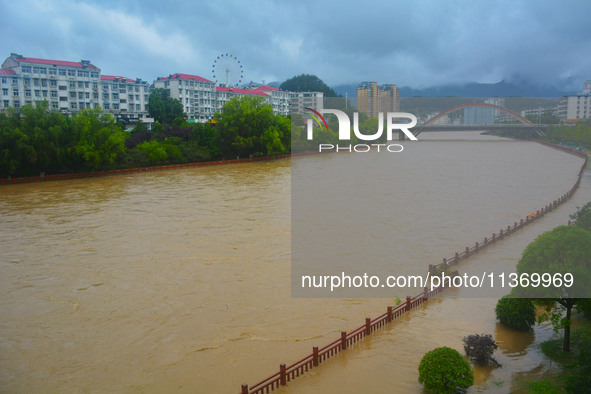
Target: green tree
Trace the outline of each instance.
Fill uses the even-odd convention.
[[[569,351],[571,315],[572,308],[583,302],[583,297],[591,286],[591,232],[575,226],[560,226],[539,236],[526,247],[517,266],[517,272],[522,279],[524,274],[528,274],[530,279],[534,273],[540,277],[544,274],[548,274],[548,278],[555,278],[559,276],[563,278],[562,283],[551,281],[547,287],[543,286],[541,281],[540,286],[534,286],[519,280],[519,287],[515,287],[513,292],[516,296],[532,298],[534,302],[545,307],[546,311],[540,319],[550,319],[553,323],[555,330],[564,329],[564,336],[563,351]],[[570,287],[564,278],[568,278],[572,274],[573,281]]]
[[[423,384],[426,390],[433,393],[454,393],[461,389],[465,389],[469,387],[473,384],[473,372],[468,362],[458,351],[448,347],[440,347],[426,353],[421,360],[419,367],[419,382]]]
[[[576,225],[585,229],[591,231],[591,202],[587,202],[582,208],[577,207],[577,213],[570,215],[570,218],[576,221]]]
[[[252,96],[234,97],[225,104],[221,113],[216,113],[214,117],[219,128],[219,139],[223,153],[240,156],[274,154],[286,152],[290,143],[290,121],[285,117],[274,114],[272,108],[262,97]]]
[[[506,296],[498,300],[495,311],[497,319],[503,324],[509,327],[519,330],[529,330],[534,324],[536,320],[536,314],[535,307],[531,300],[527,298],[511,298],[510,296]]]
[[[161,88],[156,88],[151,93],[149,97],[149,110],[150,114],[156,121],[166,125],[171,125],[176,118],[185,118],[185,116],[182,103],[178,100],[171,97],[170,96],[169,90]]]
[[[288,91],[298,92],[303,91],[312,91],[325,93],[324,94],[325,97],[336,97],[338,96],[335,91],[331,88],[319,78],[317,76],[308,74],[302,74],[293,77],[285,81],[280,85],[280,89]]]
[[[89,109],[83,110],[71,117],[70,132],[74,138],[73,145],[70,149],[70,153],[78,164],[77,168],[92,169],[94,170],[111,166],[117,159],[121,155],[125,152],[125,134],[114,118],[109,115],[103,115],[100,108]]]

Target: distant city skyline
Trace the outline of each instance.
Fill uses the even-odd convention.
[[[23,0],[19,2],[0,0],[0,29],[3,39],[0,43],[0,53],[6,56],[15,52],[31,57],[65,60],[89,59],[105,73],[150,81],[176,72],[195,74],[211,80],[213,60],[222,53],[233,54],[241,60],[245,70],[245,81],[267,82],[280,81],[304,73],[317,75],[332,87],[367,80],[391,81],[399,86],[425,87],[468,82],[490,83],[521,77],[540,85],[570,84],[578,89],[582,82],[591,78],[591,27],[587,22],[589,6],[587,1],[539,2],[534,0],[485,2],[459,1],[440,2],[435,0],[404,2],[379,1],[359,3],[336,1],[318,2],[238,1],[210,2],[172,1],[59,1]]]

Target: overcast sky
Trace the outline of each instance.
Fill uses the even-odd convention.
[[[591,77],[591,4],[588,0],[574,1],[513,0],[503,1],[484,0],[446,1],[442,0],[408,1],[228,1],[120,0],[82,1],[0,0],[0,58],[4,59],[14,52],[30,57],[69,60],[89,59],[104,73],[148,80],[178,72],[199,75],[212,80],[212,61],[222,53],[232,54],[242,62],[246,81],[282,81],[301,72],[315,74],[332,86],[369,80],[403,86],[422,87],[461,82],[496,82],[519,75],[535,82],[552,84],[561,79],[569,79],[577,85]]]

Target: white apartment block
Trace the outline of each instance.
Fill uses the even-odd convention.
[[[311,108],[319,112],[323,110],[323,92],[290,92],[290,113],[301,114],[306,114],[308,111],[304,108]]]
[[[153,119],[149,118],[149,111],[148,104],[149,100],[150,86],[147,82],[140,79],[135,80],[120,76],[100,75],[101,91],[100,95],[103,112],[112,114],[117,118],[127,124],[136,122],[141,118],[143,122],[152,123]]]
[[[591,94],[581,94],[577,95],[562,96],[558,106],[558,116],[563,120],[569,122],[574,122],[585,119],[591,118]]]
[[[252,90],[263,93],[269,97],[268,101],[273,108],[274,112],[281,115],[288,115],[290,111],[291,92],[284,91],[279,89],[275,87],[263,85]]]
[[[148,108],[149,84],[140,80],[133,80],[123,77],[101,76],[100,69],[87,60],[77,62],[32,58],[13,53],[2,64],[0,71],[0,110],[5,110],[9,108],[19,108],[24,105],[46,100],[50,108],[66,114],[73,114],[83,109],[103,107],[106,112],[112,114],[120,120],[126,122],[148,117]]]
[[[13,108],[19,108],[23,105],[45,100],[49,102],[50,108],[67,113],[75,113],[81,109],[99,107],[100,69],[85,60],[79,62],[59,61],[24,57],[14,53],[2,63],[0,74],[1,104],[0,109]]]
[[[187,116],[189,121],[200,122],[205,122],[212,118],[216,109],[216,92],[215,83],[200,76],[179,73],[175,73],[165,77],[159,77],[154,83],[154,88],[162,88],[168,90],[170,97],[177,99],[183,104],[184,111]]]

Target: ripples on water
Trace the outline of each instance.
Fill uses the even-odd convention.
[[[0,390],[12,392],[131,392],[135,391],[236,392],[242,383],[252,384],[276,371],[280,362],[292,363],[310,352],[312,346],[323,345],[337,338],[341,330],[349,330],[384,312],[389,299],[291,299],[290,292],[290,160],[101,178],[0,187],[0,361]],[[469,142],[430,141],[405,150],[437,161],[421,164],[448,174],[428,181],[418,176],[414,185],[422,209],[439,212],[437,218],[403,217],[408,242],[429,234],[422,242],[437,239],[437,248],[417,247],[408,258],[418,259],[428,265],[495,230],[488,222],[509,223],[564,193],[573,183],[581,160],[547,148],[524,142],[488,142],[465,149]],[[512,367],[481,373],[484,382],[474,390],[506,392],[513,372],[533,370],[539,363],[528,337],[514,339],[495,324],[493,310],[496,300],[459,299],[431,300],[426,307],[416,311],[318,369],[291,383],[288,392],[330,392],[359,389],[370,392],[420,392],[416,369],[422,354],[433,347],[447,345],[461,349],[461,337],[481,331],[495,334],[501,345],[498,362]],[[565,223],[582,193],[589,193],[588,181],[572,202],[524,232],[523,239],[490,249],[493,257],[515,263],[528,239],[545,226]],[[506,189],[488,199],[478,193],[484,175],[524,185],[520,190]],[[455,183],[460,186],[467,182],[472,186],[459,201],[431,198],[434,192]],[[479,160],[518,163],[498,174],[486,166],[473,173]],[[458,208],[477,213],[485,204],[488,210],[483,220],[473,220],[473,213],[458,217]],[[551,335],[548,327],[536,328],[536,341]],[[488,263],[486,252],[473,261],[475,267]],[[490,381],[503,380],[501,389]],[[448,155],[435,155],[444,148]]]

